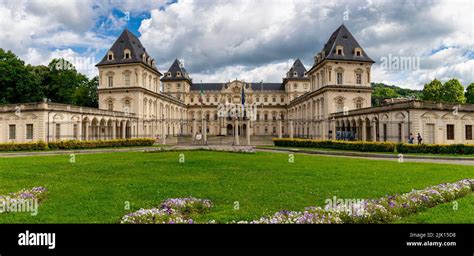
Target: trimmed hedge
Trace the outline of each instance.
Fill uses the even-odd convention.
[[[27,150],[31,151],[38,150],[45,150],[52,149],[50,150],[73,149],[91,149],[95,148],[116,147],[146,146],[151,146],[155,143],[155,139],[117,139],[119,140],[90,141],[86,141],[68,140],[52,142],[46,143],[42,141],[27,143],[0,143],[0,151],[20,151]]]
[[[474,154],[474,145],[456,144],[448,144],[444,145],[436,144],[410,144],[387,142],[370,142],[356,141],[352,142],[344,141],[316,140],[306,139],[273,139],[274,144],[275,146],[294,147],[323,148],[341,150],[348,150],[364,152],[387,152],[410,153],[439,154],[459,154],[461,155]]]
[[[443,145],[439,144],[423,144],[419,145],[415,144],[406,144],[398,143],[397,148],[398,152],[403,153],[415,153],[438,154],[461,154],[459,155],[468,154],[474,154],[474,145],[456,144]]]
[[[396,143],[386,142],[361,142],[363,141],[355,142],[323,140],[299,139],[273,139],[274,144],[275,146],[294,147],[322,148],[334,149],[339,150],[349,150],[367,152],[394,152]]]
[[[48,150],[48,146],[45,142],[41,141],[37,141],[39,142],[19,143],[0,143],[0,151],[23,151],[28,150],[26,151],[43,150]]]

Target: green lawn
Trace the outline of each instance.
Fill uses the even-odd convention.
[[[124,214],[142,208],[150,208],[156,206],[165,198],[191,196],[210,199],[215,205],[211,212],[195,219],[200,221],[214,219],[221,223],[232,220],[250,220],[258,218],[265,214],[271,214],[282,209],[301,210],[308,206],[323,206],[325,199],[335,196],[348,199],[376,198],[384,195],[407,192],[413,189],[420,189],[445,182],[452,182],[467,178],[474,178],[474,167],[468,166],[381,161],[296,154],[294,163],[289,163],[287,154],[273,153],[242,154],[201,151],[182,152],[185,157],[185,163],[178,162],[180,152],[144,153],[137,152],[76,155],[76,163],[69,163],[69,155],[8,158],[0,158],[0,195],[35,186],[45,186],[49,191],[46,199],[40,207],[38,216],[32,216],[26,213],[14,213],[0,214],[0,223],[117,223]],[[451,210],[439,206],[426,212],[427,216],[418,215],[408,220],[418,221],[451,222]],[[470,209],[459,208],[457,222],[474,222],[471,215],[473,196],[461,200],[471,202]],[[130,202],[131,210],[124,210],[125,202]],[[238,210],[233,209],[237,201],[239,206]],[[438,220],[434,215],[442,216]]]
[[[458,199],[452,202],[441,205],[410,216],[397,222],[399,223],[474,223],[474,193],[463,198]]]

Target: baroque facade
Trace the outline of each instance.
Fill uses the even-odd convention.
[[[5,105],[0,107],[0,142],[17,142],[63,140],[67,139],[88,140],[146,137],[169,142],[175,138],[186,137],[194,139],[198,133],[205,138],[218,136],[232,138],[235,145],[240,136],[245,136],[250,144],[250,137],[302,137],[306,138],[381,141],[407,141],[409,134],[422,134],[425,143],[473,143],[474,106],[413,101],[398,102],[379,107],[371,107],[371,67],[374,62],[351,34],[345,25],[341,25],[330,37],[320,52],[315,55],[312,67],[308,71],[298,58],[279,83],[252,82],[237,80],[219,83],[194,83],[191,76],[177,58],[163,75],[156,67],[156,62],[148,53],[137,37],[127,29],[121,34],[101,61],[96,65],[99,71],[99,109],[44,102],[37,103]],[[228,109],[230,105],[235,107],[231,116]]]

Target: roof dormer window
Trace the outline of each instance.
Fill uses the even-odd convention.
[[[114,60],[114,55],[112,51],[109,51],[107,55],[107,60],[112,61],[110,60]]]
[[[336,54],[339,55],[344,55],[343,52],[343,46],[339,45],[337,46],[336,47]]]
[[[181,72],[179,71],[177,71],[177,77],[181,77]]]
[[[355,56],[360,57],[362,56],[362,52],[361,48],[357,48],[359,47],[355,48],[354,52]]]
[[[298,75],[298,73],[296,71],[293,73],[294,77],[297,77]]]
[[[124,52],[124,59],[130,59],[131,57],[131,53],[129,49],[125,49]]]
[[[171,77],[171,72],[168,72],[167,75],[167,77]]]

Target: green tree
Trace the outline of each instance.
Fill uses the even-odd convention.
[[[442,98],[442,89],[443,85],[442,84],[439,80],[435,79],[429,83],[424,85],[423,92],[423,97],[421,97],[425,100],[432,101],[440,101]]]
[[[37,90],[40,84],[40,78],[31,72],[31,67],[25,66],[24,62],[20,59],[12,52],[0,48],[0,103],[4,104],[19,103],[37,101],[41,101],[43,96],[41,90]]]
[[[87,77],[82,74],[78,73],[75,68],[71,63],[64,59],[54,59],[49,63],[48,67],[50,71],[45,79],[47,82],[45,90],[45,93],[49,99],[53,102],[69,104],[74,104],[75,99],[74,98],[75,93],[78,88],[83,87],[88,81]]]
[[[445,102],[459,103],[463,103],[465,102],[464,93],[464,88],[460,82],[458,82],[460,81],[454,78],[444,83],[441,89],[442,91],[442,95],[441,100]]]
[[[98,96],[97,92],[98,84],[98,76],[95,76],[94,78],[86,82],[81,84],[76,90],[73,97],[73,104],[82,106],[91,107],[98,107]]]
[[[395,90],[386,86],[380,85],[376,85],[373,91],[372,96],[372,104],[375,106],[377,106],[381,104],[384,99],[392,98],[396,98],[400,96],[395,91]]]
[[[473,104],[474,104],[474,83],[472,83],[468,85],[466,89],[465,95],[466,103]]]

